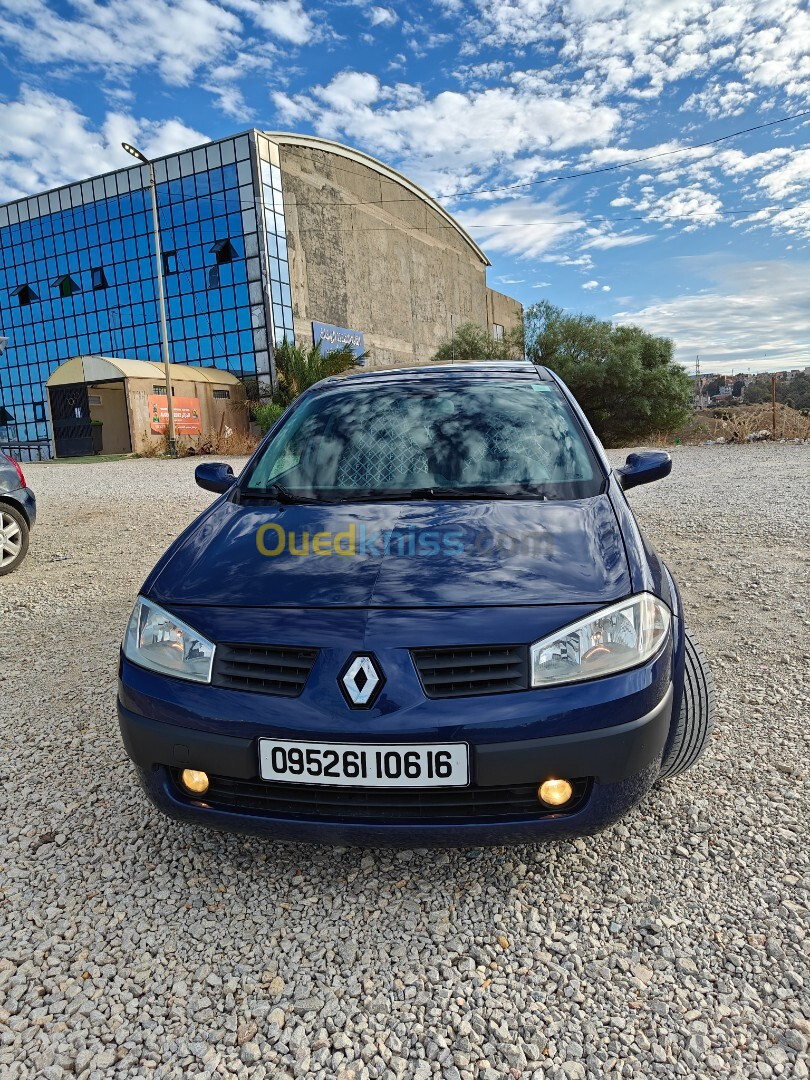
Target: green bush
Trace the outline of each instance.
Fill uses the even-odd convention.
[[[284,411],[283,406],[274,402],[262,402],[253,406],[252,413],[254,421],[259,425],[262,435],[265,435]]]
[[[455,363],[518,360],[523,358],[523,327],[519,326],[510,330],[501,341],[495,340],[486,329],[474,323],[469,322],[459,325],[452,337],[441,344],[432,358],[434,362],[446,364]]]

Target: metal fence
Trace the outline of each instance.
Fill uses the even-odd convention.
[[[32,439],[19,439],[15,426],[8,425],[0,428],[0,452],[4,453],[22,463],[27,463],[48,460],[52,459],[52,452],[50,440],[46,438]]]

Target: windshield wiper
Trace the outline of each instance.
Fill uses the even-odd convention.
[[[402,495],[409,498],[473,500],[478,499],[514,499],[529,498],[541,500],[547,500],[548,496],[542,492],[535,492],[524,489],[513,492],[502,488],[483,486],[477,487],[457,488],[435,486],[413,489]]]
[[[549,498],[544,492],[521,489],[513,492],[499,487],[477,486],[459,488],[435,486],[400,490],[346,490],[332,496],[324,495],[317,497],[295,493],[278,482],[274,482],[267,487],[259,489],[242,488],[241,495],[248,498],[271,498],[283,504],[312,503],[393,502],[421,499],[447,500],[528,499],[544,501]]]
[[[283,504],[316,503],[324,501],[312,496],[296,494],[278,482],[274,482],[265,488],[257,489],[244,488],[241,493],[249,497],[269,497]]]

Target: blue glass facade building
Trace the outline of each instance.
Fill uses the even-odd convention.
[[[24,462],[52,456],[45,381],[60,363],[74,356],[91,354],[160,361],[160,323],[157,299],[148,168],[138,165],[0,206],[0,337],[8,339],[0,361],[0,444]],[[259,132],[252,131],[155,160],[171,361],[223,368],[241,377],[271,378],[271,342],[293,337],[293,317],[280,168]]]
[[[371,367],[427,362],[458,325],[473,321],[497,338],[523,318],[519,302],[486,286],[487,257],[463,227],[437,201],[398,171],[358,150],[317,136],[252,130],[155,160],[171,361],[224,369],[240,378],[273,381],[273,345],[283,340],[315,341],[325,327],[339,339],[363,342],[364,362]],[[0,206],[0,337],[8,342],[0,358],[0,445],[24,462],[52,456],[57,423],[91,418],[72,390],[52,400],[45,383],[58,365],[76,356],[162,361],[148,166],[138,164]]]

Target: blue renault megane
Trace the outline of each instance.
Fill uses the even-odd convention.
[[[124,743],[150,800],[173,818],[288,840],[418,846],[518,843],[600,830],[632,808],[659,779],[681,773],[695,762],[711,735],[714,689],[700,649],[687,632],[677,585],[631,514],[624,490],[668,475],[672,459],[662,452],[633,453],[615,470],[569,391],[554,373],[531,364],[486,364],[363,373],[325,380],[301,396],[269,433],[237,479],[224,463],[197,466],[197,484],[221,496],[172,544],[144,583],[126,630],[120,661],[118,711]]]

